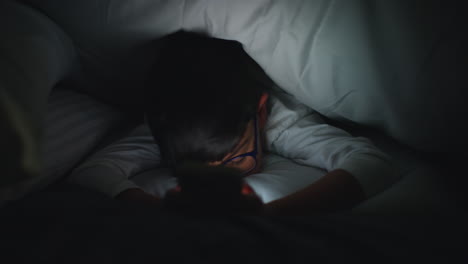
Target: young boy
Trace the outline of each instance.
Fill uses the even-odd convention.
[[[146,122],[157,145],[152,142],[147,128],[139,127],[141,143],[136,141],[123,143],[127,148],[119,148],[123,141],[92,158],[71,175],[72,181],[100,190],[121,199],[158,203],[160,198],[147,194],[127,179],[142,170],[162,164],[170,168],[176,168],[188,162],[197,162],[212,166],[223,166],[236,168],[244,177],[262,171],[262,158],[268,151],[288,158],[300,164],[327,169],[328,173],[316,182],[295,193],[264,205],[266,210],[276,213],[288,213],[310,211],[337,210],[349,208],[386,187],[394,180],[394,171],[389,158],[365,138],[353,137],[344,131],[325,124],[317,113],[297,101],[291,96],[278,90],[267,90],[264,83],[255,78],[255,71],[259,68],[244,51],[239,42],[210,38],[199,34],[180,31],[165,37],[162,41],[161,55],[157,58],[145,102]],[[89,170],[103,170],[99,180]],[[117,167],[122,172],[118,176],[108,168]],[[135,158],[131,161],[123,157],[124,152]],[[122,167],[134,169],[125,171]]]

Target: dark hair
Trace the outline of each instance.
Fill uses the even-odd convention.
[[[213,38],[192,32],[178,31],[159,40],[159,55],[156,60],[148,87],[145,107],[147,122],[160,149],[163,158],[170,167],[175,167],[178,163],[186,161],[208,162],[220,160],[233,149],[246,129],[247,123],[254,117],[261,94],[264,90],[263,85],[257,81],[249,73],[247,64],[253,61],[243,49],[239,42]]]

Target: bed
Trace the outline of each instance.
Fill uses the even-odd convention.
[[[234,260],[304,262],[315,257],[324,262],[340,262],[351,258],[392,262],[437,257],[466,257],[458,240],[466,236],[466,212],[462,185],[467,181],[456,174],[462,156],[466,151],[466,126],[457,120],[468,112],[462,94],[460,56],[466,43],[459,35],[462,18],[456,5],[443,4],[439,1],[388,2],[372,1],[201,1],[85,1],[33,0],[15,1],[0,2],[0,26],[2,37],[0,56],[1,113],[2,119],[2,158],[12,157],[13,149],[22,149],[11,162],[2,163],[2,170],[7,171],[0,185],[0,201],[5,207],[2,212],[2,243],[8,244],[14,256],[30,260],[39,256],[59,261],[79,252],[76,244],[66,241],[72,236],[81,244],[89,243],[78,263],[90,258],[111,262],[141,260],[151,256],[152,245],[159,245],[164,258],[179,257],[182,263],[192,259],[218,261],[211,252],[226,253]],[[129,207],[84,190],[62,185],[61,179],[90,154],[133,126],[143,77],[157,53],[154,40],[178,29],[202,31],[214,37],[238,40],[277,85],[352,134],[366,136],[391,156],[398,167],[401,179],[390,188],[359,205],[351,211],[333,215],[319,215],[278,219],[238,216],[179,216]],[[299,180],[284,189],[273,189],[260,195],[266,200],[286,195],[305,181],[313,181],[324,173],[319,168],[306,170],[315,177],[302,177],[305,168],[277,157],[270,157],[270,168],[262,177],[286,173],[294,174]],[[154,193],[152,171],[135,176],[135,181]],[[127,252],[116,241],[115,229],[121,229],[123,239],[137,241]],[[22,256],[15,251],[23,242],[31,254]],[[23,220],[30,217],[37,219],[28,228]],[[155,229],[152,224],[160,222],[168,229]],[[260,175],[252,179],[252,185],[263,182]],[[141,217],[129,219],[128,213]],[[33,244],[43,245],[34,250]]]

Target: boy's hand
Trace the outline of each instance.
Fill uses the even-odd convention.
[[[179,181],[179,185],[175,190],[169,191],[164,200],[164,203],[167,208],[176,209],[202,210],[211,212],[222,211],[258,212],[262,210],[263,204],[257,195],[243,181],[242,173],[237,170],[220,166],[210,166],[202,164],[190,163],[182,166],[177,169],[175,174]]]
[[[242,212],[244,212],[258,214],[262,213],[264,208],[264,204],[258,195],[254,193],[250,193],[252,194],[242,194],[239,202],[239,206],[238,210]]]
[[[188,209],[197,210],[195,209],[209,210],[212,212],[221,211],[225,211],[249,213],[257,214],[263,212],[263,203],[259,197],[254,193],[243,193],[239,194],[238,199],[227,199],[219,196],[219,193],[213,192],[210,196],[209,191],[202,197],[195,197],[185,194],[180,187],[168,191],[164,199],[164,204],[166,208],[173,210],[181,210]]]
[[[260,198],[248,184],[244,183],[242,187],[240,201],[239,206],[239,210],[245,212],[255,213],[259,213],[263,212],[264,204]]]

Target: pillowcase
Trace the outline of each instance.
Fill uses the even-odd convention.
[[[130,117],[125,113],[109,105],[103,103],[85,94],[82,94],[72,90],[58,89],[53,91],[49,97],[47,108],[47,112],[44,124],[45,131],[43,148],[44,166],[46,177],[59,177],[64,175],[68,172],[80,161],[94,149],[110,134],[119,132],[131,124]]]
[[[39,143],[42,132],[42,121],[45,111],[48,95],[53,86],[63,79],[72,67],[75,54],[74,46],[70,40],[59,27],[46,16],[38,12],[32,8],[17,1],[6,0],[8,1],[0,1],[0,33],[1,37],[0,46],[0,114],[0,131],[2,154],[0,189],[0,202],[6,192],[7,186],[27,179],[31,179],[38,176],[40,171],[39,152]]]
[[[129,127],[133,125],[133,122],[127,114],[109,105],[103,103],[89,96],[72,90],[62,89],[54,89],[50,95],[48,100],[45,118],[43,123],[44,131],[43,139],[39,145],[41,146],[42,171],[39,176],[10,185],[3,189],[0,198],[0,203],[3,201],[16,199],[32,191],[41,189],[63,177],[68,173],[83,160],[105,141],[107,141]]]

